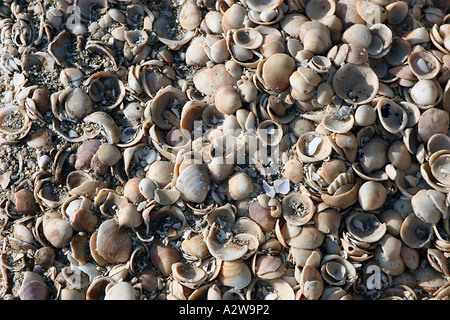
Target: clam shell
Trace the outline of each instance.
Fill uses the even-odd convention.
[[[263,37],[261,34],[257,29],[253,28],[242,28],[234,31],[233,30],[232,36],[234,43],[243,48],[248,49],[256,49],[261,45],[263,41]]]
[[[376,109],[378,114],[378,118],[385,129],[389,132],[393,133],[397,133],[404,129],[408,122],[408,116],[405,110],[391,99],[383,98],[377,101]]]
[[[438,59],[433,55],[429,52],[425,51],[417,51],[411,53],[408,57],[408,63],[412,71],[416,76],[419,80],[426,79],[431,79],[435,78],[440,71],[441,65]]]
[[[308,163],[323,160],[331,154],[332,150],[331,144],[328,141],[323,135],[313,132],[304,132],[299,138],[296,144],[296,151],[303,163]]]
[[[431,225],[421,220],[413,213],[410,213],[405,219],[403,223],[401,228],[400,233],[401,238],[406,245],[412,248],[421,248],[427,245],[431,240],[433,233]]]
[[[363,241],[367,243],[373,243],[379,241],[383,237],[386,232],[387,228],[385,224],[380,222],[375,215],[359,212],[360,213],[355,213],[347,217],[345,221],[347,229],[351,234],[354,237],[358,240]]]
[[[316,211],[316,207],[313,202],[308,196],[298,193],[291,193],[283,198],[282,204],[283,216],[286,221],[290,224],[295,226],[299,226],[303,225],[308,222],[312,218]]]
[[[266,87],[270,90],[276,93],[279,93],[284,90],[289,86],[289,78],[295,69],[295,62],[293,58],[286,54],[282,53],[277,53],[272,56],[260,62],[262,65],[262,78]]]
[[[208,194],[210,189],[211,181],[209,176],[208,171],[203,165],[199,164],[193,164],[181,172],[176,181],[176,185],[175,186],[181,194],[181,196],[185,201],[198,203],[202,203],[206,198]]]
[[[365,104],[373,100],[375,96],[378,92],[379,86],[378,78],[374,71],[367,65],[356,65],[348,63],[338,69],[333,78],[333,88],[336,94],[350,104]]]

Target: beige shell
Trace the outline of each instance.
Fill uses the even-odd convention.
[[[215,105],[218,111],[226,115],[232,114],[236,112],[242,105],[241,97],[237,89],[229,85],[222,85],[217,91],[215,98]]]
[[[234,243],[232,237],[227,239],[227,235],[219,228],[218,228],[215,223],[210,227],[208,235],[205,241],[212,256],[213,256],[223,261],[230,261],[235,260],[240,258],[246,254],[248,249],[248,245],[241,245]]]
[[[426,222],[430,224],[435,224],[441,219],[442,215],[441,208],[445,206],[436,206],[439,202],[443,204],[445,201],[445,196],[444,194],[434,190],[420,190],[411,198],[411,203],[413,210],[417,217]],[[445,214],[447,214],[448,209],[445,209]]]
[[[345,221],[346,223],[347,229],[351,234],[355,238],[360,241],[363,241],[367,243],[373,243],[379,241],[383,237],[386,232],[387,228],[385,224],[380,222],[377,217],[373,214],[365,213],[361,212],[357,212],[347,217]]]
[[[287,223],[296,226],[300,226],[306,223],[312,218],[316,211],[316,207],[311,199],[307,196],[300,193],[291,193],[283,198],[282,204],[283,216]]]
[[[165,206],[152,213],[151,218],[149,225],[150,229],[162,237],[166,237],[169,239],[177,239],[181,236],[183,231],[186,226],[186,218],[184,214],[178,207],[174,206]]]
[[[196,4],[194,1],[185,1],[184,5],[181,8],[178,14],[178,18],[181,26],[182,27],[187,30],[192,30],[198,27],[200,24],[202,20],[202,14],[200,9]]]
[[[429,160],[429,164],[434,178],[445,186],[450,186],[450,181],[448,173],[450,151],[444,149],[433,153]],[[431,138],[429,141],[430,142]]]
[[[199,164],[193,164],[181,172],[176,181],[176,187],[180,192],[183,199],[189,202],[202,203],[208,195],[210,188],[211,183],[207,168],[203,165]]]
[[[435,78],[438,73],[439,73],[441,69],[441,65],[438,59],[433,55],[429,52],[425,51],[416,51],[411,53],[408,57],[408,63],[412,71],[416,76],[419,80],[426,79],[431,79]]]
[[[249,176],[244,172],[236,172],[229,178],[227,183],[228,189],[228,195],[234,200],[241,200],[245,198],[250,195],[253,191],[253,183]]]
[[[257,131],[256,131],[259,138],[263,143],[269,146],[278,146],[281,141],[283,137],[283,130],[282,126],[278,122],[271,120],[265,120],[258,125]]]
[[[172,265],[178,262],[180,262],[181,258],[178,250],[171,245],[170,244],[166,245],[162,243],[153,243],[150,249],[150,257],[152,264],[165,276],[169,276],[172,272]]]
[[[266,299],[275,300],[294,300],[295,296],[293,289],[289,283],[282,279],[266,279],[254,278],[251,282],[246,292],[246,296],[247,300],[258,300],[261,298],[255,298],[255,295],[258,296],[258,292],[255,289],[262,286],[265,286],[274,291],[266,295]]]
[[[340,286],[346,289],[350,287],[356,280],[356,270],[354,266],[348,261],[343,258],[339,255],[327,255],[322,259],[322,264],[320,269],[323,279],[329,284],[335,286]]]
[[[97,239],[95,247],[95,251],[106,261],[110,263],[126,262],[130,256],[132,249],[131,239],[127,232],[123,228],[122,230],[112,218],[103,222],[100,226],[97,232]]]
[[[301,66],[293,72],[289,78],[289,80],[291,87],[291,93],[296,100],[302,100],[300,101],[306,100],[312,97],[316,93],[316,89],[319,84],[321,80],[321,77],[311,69]]]
[[[198,267],[193,265],[189,265],[182,262],[177,262],[171,265],[172,270],[172,274],[175,280],[179,281],[182,285],[191,289],[195,289],[201,286],[207,279],[207,273],[202,269]]]
[[[284,242],[288,245],[296,248],[305,249],[314,249],[318,247],[323,243],[325,236],[322,232],[319,231],[316,227],[312,225],[294,226],[286,222],[281,229],[281,235]]]
[[[326,0],[311,0],[313,1],[308,1],[305,8],[305,12],[308,18],[312,20],[319,20],[325,18],[325,17],[333,15],[335,11],[336,5],[334,1]]]
[[[410,213],[405,219],[403,223],[401,228],[400,233],[401,238],[406,245],[412,248],[421,248],[427,245],[431,240],[433,233],[431,225],[421,220],[413,213]]]
[[[378,78],[375,72],[367,65],[357,65],[348,63],[337,70],[333,78],[333,88],[336,94],[350,104],[365,104],[373,100],[373,99],[378,92],[379,86]]]
[[[377,101],[376,109],[378,114],[378,118],[385,129],[389,132],[393,133],[397,133],[404,129],[408,122],[408,116],[405,110],[391,99],[383,98]]]
[[[330,155],[332,151],[332,147],[328,140],[322,135],[318,133],[314,132],[306,132],[300,136],[296,144],[296,150],[299,157],[304,163],[314,162],[322,160],[326,158]]]
[[[181,246],[182,249],[184,253],[184,257],[189,260],[193,259],[194,260],[202,259],[205,258],[210,255],[206,244],[204,240],[202,235],[198,234],[193,236],[182,241]]]
[[[232,287],[238,290],[244,288],[248,286],[252,280],[251,272],[249,268],[243,260],[234,260],[232,261],[225,261],[222,263],[220,271],[218,277],[218,281],[223,285]]]
[[[252,270],[254,274],[263,279],[273,279],[278,278],[285,273],[286,269],[280,257],[271,255],[255,255],[252,261]]]
[[[427,142],[434,134],[441,133],[447,133],[449,126],[449,115],[446,111],[436,108],[431,108],[424,111],[421,115],[419,119],[417,128],[419,137],[422,141]]]
[[[354,122],[354,117],[351,113],[350,115],[337,119],[334,115],[326,115],[322,120],[322,125],[327,129],[332,132],[337,133],[345,133],[349,131],[353,128]]]
[[[263,37],[259,31],[255,28],[240,28],[242,29],[235,30],[232,34],[233,39],[234,43],[243,48],[248,49],[256,49],[261,45],[263,41]]]
[[[266,59],[262,60],[259,64],[261,67],[261,74],[264,85],[266,87],[270,90],[276,93],[279,93],[284,90],[289,86],[289,78],[295,69],[295,62],[293,58],[286,54],[282,53],[277,53],[272,56]]]

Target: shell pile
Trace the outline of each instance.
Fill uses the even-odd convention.
[[[3,0],[0,4],[0,229],[0,296],[4,299],[276,300],[448,299],[450,295],[450,145],[449,128],[450,94],[450,4],[448,0]]]

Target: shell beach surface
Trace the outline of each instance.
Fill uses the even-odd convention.
[[[444,0],[5,0],[0,2],[0,297],[5,300],[424,300],[447,300],[450,295],[450,145],[449,128],[450,96],[450,1]]]

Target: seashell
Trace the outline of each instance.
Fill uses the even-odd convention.
[[[427,251],[427,256],[428,260],[433,268],[442,273],[446,276],[450,273],[448,268],[447,259],[442,252],[436,249],[432,249],[430,247]]]
[[[381,245],[375,248],[375,257],[381,268],[386,274],[394,276],[402,274],[405,269],[405,265],[400,255],[401,241],[394,237],[387,234],[380,242]]]
[[[322,120],[322,125],[327,129],[332,132],[339,133],[345,133],[349,131],[353,128],[354,121],[354,117],[351,113],[351,115],[342,117],[338,119],[335,115],[326,115]]]
[[[247,217],[241,217],[237,219],[231,228],[231,230],[235,235],[236,240],[241,239],[245,240],[245,244],[247,245],[250,252],[252,248],[251,247],[253,241],[249,239],[255,237],[257,241],[256,241],[256,245],[254,249],[257,249],[259,245],[265,242],[265,236],[261,228],[258,223],[251,219]],[[247,235],[254,236],[249,238]]]
[[[280,143],[283,136],[283,131],[282,127],[278,122],[270,120],[265,120],[259,124],[257,129],[256,131],[260,140],[266,145],[271,146],[276,146]]]
[[[298,183],[302,180],[304,176],[302,163],[296,159],[289,159],[284,165],[282,171],[282,176],[287,179],[288,179],[293,183]]]
[[[140,212],[138,212],[137,208],[134,204],[130,203],[123,205],[118,212],[117,217],[118,215],[118,222],[119,226],[123,227],[136,228],[141,224],[143,220]]]
[[[393,37],[391,45],[391,48],[388,53],[384,56],[384,60],[388,63],[393,66],[399,66],[403,64],[408,58],[411,51],[411,46],[408,41],[400,37]],[[404,3],[399,1],[396,3]]]
[[[299,157],[303,163],[309,163],[318,161],[323,160],[331,154],[332,150],[331,145],[326,138],[325,140],[323,135],[313,132],[306,132],[300,136],[296,144],[296,150]]]
[[[322,78],[312,70],[308,68],[300,66],[297,70],[293,72],[289,78],[289,82],[291,86],[291,93],[295,99],[303,101],[308,99],[312,97],[316,93],[316,89],[320,82]]]
[[[32,192],[26,189],[21,189],[13,194],[11,198],[11,200],[14,204],[18,212],[23,215],[32,215],[36,213],[38,211],[38,207],[36,201]]]
[[[333,233],[337,231],[339,227],[341,219],[340,213],[336,209],[328,208],[323,210],[319,211],[312,217],[312,221],[313,221],[318,230],[324,233]]]
[[[101,111],[97,111],[90,114],[82,120],[86,123],[94,123],[101,127],[101,133],[104,134],[109,144],[114,144],[119,143],[121,139],[121,133],[117,125],[110,115],[105,112]]]
[[[240,29],[234,30],[232,33],[232,37],[235,44],[243,48],[248,49],[256,49],[261,45],[263,41],[263,37],[259,31],[255,28],[242,28]]]
[[[20,288],[19,295],[20,300],[48,300],[50,296],[50,291],[47,285],[44,281],[40,275],[31,271],[26,271],[24,274],[24,278],[22,284]]]
[[[172,99],[176,99],[179,104],[184,104],[187,100],[186,94],[179,89],[170,86],[166,86],[166,87],[158,91],[157,95],[153,99],[148,102],[146,107],[144,113],[145,118],[152,120],[155,124],[159,128],[163,130],[171,130],[172,126],[168,119],[164,117],[167,115],[164,110],[167,110],[168,106],[173,106],[168,102]]]
[[[232,237],[228,238],[224,231],[218,228],[214,222],[210,228],[208,235],[205,242],[206,242],[209,251],[211,255],[223,261],[232,261],[238,259],[242,257],[247,253],[248,247],[246,244],[240,245],[234,242]]]
[[[436,108],[431,108],[424,111],[420,117],[418,123],[418,136],[422,141],[427,142],[434,134],[443,133],[447,133],[449,126],[449,117],[448,113],[443,110]]]
[[[215,105],[218,111],[226,115],[234,114],[238,109],[242,107],[242,103],[240,95],[237,89],[229,85],[222,85],[217,91],[215,98]]]
[[[400,233],[401,238],[406,245],[412,248],[421,248],[427,245],[431,240],[433,234],[431,225],[422,220],[418,218],[416,214],[412,213],[405,218],[401,228]]]
[[[166,237],[170,239],[178,239],[182,234],[183,229],[186,227],[186,218],[183,212],[178,208],[174,206],[165,206],[155,212],[151,216],[151,220],[149,225],[151,230],[155,232],[162,237]]]
[[[386,141],[379,137],[374,137],[362,146],[362,155],[360,159],[360,164],[364,171],[369,173],[379,169],[383,168],[388,161],[387,154],[389,148],[389,144]]]
[[[178,14],[179,24],[180,22],[181,27],[187,30],[193,30],[199,26],[201,22],[202,18],[202,14],[200,9],[196,4],[194,1],[186,1],[181,7],[181,8]]]
[[[279,93],[286,89],[289,85],[289,78],[295,69],[295,62],[293,58],[286,54],[282,53],[277,53],[272,56],[268,58],[263,60],[259,63],[258,68],[261,68],[262,73],[261,74],[264,85],[266,87],[270,90],[276,93]]]
[[[440,71],[441,65],[438,59],[433,55],[429,52],[425,51],[416,51],[411,53],[408,57],[408,63],[412,71],[416,76],[420,80],[427,80],[435,78]]]
[[[95,250],[105,261],[110,263],[125,262],[127,261],[131,253],[131,239],[125,230],[120,228],[112,218],[103,222],[98,229],[98,231]]]
[[[244,261],[240,260],[234,260],[230,261],[223,261],[218,275],[218,279],[219,283],[225,286],[233,287],[234,289],[238,290],[242,289],[246,287],[251,283],[252,279],[251,271]]]
[[[315,0],[311,1],[308,1],[305,8],[305,12],[308,18],[312,20],[320,20],[326,17],[333,15],[335,11],[336,7],[336,5],[334,1],[322,0]]]
[[[249,204],[248,212],[251,219],[258,223],[261,228],[264,232],[268,232],[273,229],[275,225],[275,221],[271,214],[271,212],[270,208],[265,207],[261,205],[259,201],[254,201]]]
[[[209,175],[207,170],[204,165],[197,164],[193,164],[181,172],[176,181],[176,187],[181,194],[181,198],[189,202],[202,203],[205,199],[209,192],[211,183]]]
[[[172,265],[172,274],[175,280],[180,282],[182,285],[191,289],[195,289],[201,286],[207,279],[207,273],[202,269],[198,267],[193,265],[192,266],[181,262],[177,262]]]
[[[111,283],[106,286],[105,291],[105,300],[138,300],[138,294],[137,290],[133,288],[133,287],[130,283],[126,282],[121,282],[117,283]]]
[[[222,25],[223,13],[218,11],[208,11],[205,16],[204,19],[206,25],[210,32],[214,34],[219,34],[223,33]]]
[[[294,300],[295,296],[294,291],[290,284],[286,281],[281,279],[262,279],[256,278],[251,281],[246,292],[246,296],[247,300],[258,300],[262,299],[269,300]],[[262,287],[266,289],[263,292],[270,292],[266,294],[263,293],[261,298],[258,294],[258,290],[255,289],[259,287]],[[267,289],[271,289],[271,291],[267,290]]]
[[[323,259],[321,264],[320,271],[324,281],[329,284],[335,286],[340,286],[345,290],[351,286],[356,280],[356,271],[354,266],[348,261],[338,255],[326,255]]]
[[[379,87],[378,78],[373,70],[366,65],[357,65],[348,63],[338,69],[333,78],[333,89],[338,96],[350,104],[365,104],[373,100],[378,91]],[[352,86],[348,86],[351,82]]]
[[[292,247],[303,249],[314,249],[321,245],[324,241],[325,235],[312,225],[294,226],[286,222],[281,229],[281,235],[286,244]]]
[[[155,160],[150,166],[146,174],[146,178],[156,182],[159,186],[163,188],[171,182],[173,178],[174,166],[171,162],[163,160]]]
[[[253,191],[253,183],[249,176],[244,172],[237,172],[231,176],[228,180],[227,184],[228,196],[234,200],[241,200],[245,198],[250,195]]]
[[[367,243],[373,243],[377,242],[385,235],[387,228],[385,224],[380,222],[375,215],[361,212],[357,212],[347,217],[345,221],[347,229],[354,238],[360,241]]]
[[[408,116],[405,110],[391,99],[383,98],[377,101],[376,109],[378,114],[378,118],[383,126],[383,128],[392,133],[398,133],[406,127],[408,120]]]
[[[379,4],[375,3],[371,1],[357,1],[356,6],[357,12],[362,19],[370,26],[377,23],[382,23],[386,20],[387,16],[386,10]]]
[[[300,29],[303,23],[304,23],[310,20],[304,15],[300,13],[294,12],[290,12],[292,13],[285,14],[283,18],[280,22],[280,25],[283,30],[284,31],[290,36],[294,38],[299,38]]]
[[[1,136],[0,138],[3,143],[11,143],[17,142],[24,138],[29,132],[31,128],[31,120],[24,109],[15,105],[8,105],[0,108],[0,132]],[[11,122],[6,120],[9,118],[16,119],[17,123],[16,122],[10,123]],[[13,126],[14,123],[18,124],[20,125]]]
[[[441,219],[442,215],[441,207],[436,204],[440,203],[444,204],[445,198],[444,194],[437,191],[431,190],[420,190],[412,197],[411,202],[412,207],[415,214],[422,220],[426,222],[431,224],[435,224]],[[447,209],[445,209],[444,213],[447,214]]]
[[[410,91],[410,96],[413,102],[417,104],[419,108],[423,109],[427,109],[432,107],[439,103],[442,99],[442,89],[438,83],[434,80],[418,80],[413,86]]]
[[[385,56],[390,50],[390,46],[392,42],[392,37],[393,37],[391,29],[384,24],[380,23],[376,23],[369,27],[372,35],[372,39],[371,44],[367,47],[367,51],[370,57],[375,58],[380,58]]]
[[[358,44],[365,48],[368,48],[372,41],[372,35],[370,30],[368,26],[363,24],[354,24],[344,31],[342,35],[342,41],[349,44],[354,43]]]
[[[225,33],[232,29],[238,29],[244,27],[244,21],[247,14],[247,10],[241,5],[235,3],[229,7],[223,14],[222,21],[222,28]]]
[[[172,265],[176,263],[182,261],[179,253],[171,244],[165,245],[162,243],[154,243],[150,248],[150,258],[153,265],[160,271],[162,275],[166,277],[172,273]]]
[[[387,196],[387,191],[385,187],[380,182],[374,181],[365,181],[361,186],[358,193],[358,197],[359,203],[363,209],[363,210],[368,211],[374,210],[378,209],[383,206],[386,200]]]
[[[264,255],[255,255],[252,264],[252,269],[254,274],[263,279],[274,279],[278,278],[284,274],[286,270],[285,265],[284,267],[282,260],[278,256]]]
[[[208,250],[208,248],[204,240],[202,235],[198,234],[193,236],[182,241],[181,247],[182,249],[185,254],[185,258],[191,260],[189,259],[198,260],[203,259],[209,256],[210,254]]]
[[[308,222],[312,218],[316,211],[316,207],[313,202],[308,196],[298,193],[291,193],[283,198],[282,204],[283,216],[287,223],[296,226],[301,226]]]
[[[68,245],[73,236],[74,231],[69,221],[65,219],[58,212],[52,211],[45,213],[43,221],[43,232],[45,237],[50,243],[50,244],[56,248],[60,248],[64,247]]]
[[[304,49],[318,55],[323,55],[331,48],[332,44],[331,39],[331,35],[329,29],[325,25],[318,21],[313,20],[303,23],[300,29],[300,39],[304,45]]]
[[[387,155],[390,162],[397,168],[401,170],[406,170],[410,167],[412,162],[410,153],[403,142],[404,141],[396,141],[389,147]]]

